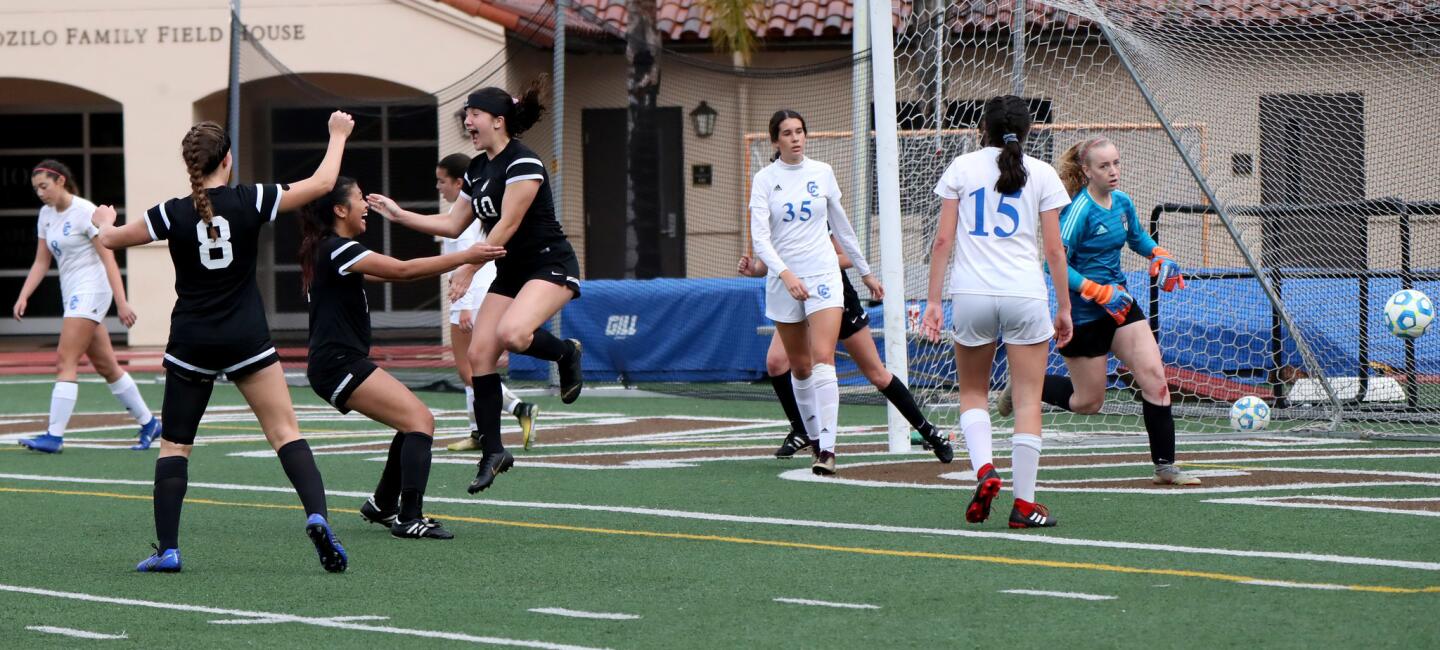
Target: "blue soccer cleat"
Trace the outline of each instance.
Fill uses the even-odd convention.
[[[345,550],[334,534],[325,518],[318,513],[308,516],[306,528],[306,532],[316,549],[322,566],[326,571],[334,573],[344,572],[348,565],[348,557]]]
[[[178,549],[174,548],[161,550],[157,546],[152,544],[155,552],[136,566],[137,572],[170,573],[179,573],[182,568],[181,558]]]
[[[63,444],[63,437],[51,435],[47,432],[38,436],[19,440],[19,444],[23,447],[37,452],[57,454],[62,452]]]
[[[163,430],[159,418],[152,417],[151,421],[141,427],[138,433],[138,442],[130,447],[131,450],[147,450],[152,446],[153,442],[161,436]]]

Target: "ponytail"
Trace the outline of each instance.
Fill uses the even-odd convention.
[[[994,189],[1004,194],[1017,192],[1025,186],[1028,174],[1024,166],[1024,151],[1023,146],[1031,125],[1028,103],[1017,95],[995,96],[985,103],[981,124],[985,145],[999,147],[1001,151],[996,162],[1001,173]]]
[[[203,185],[204,178],[216,170],[230,150],[230,142],[228,134],[217,123],[206,121],[193,126],[182,140],[182,158],[185,163],[190,182],[192,202],[197,212],[208,228],[213,217],[213,207]]]
[[[484,87],[470,94],[466,102],[466,107],[483,111],[495,117],[504,119],[505,130],[510,137],[517,137],[530,128],[537,122],[545,109],[540,99],[542,87],[549,75],[542,75],[530,83],[519,98],[510,95],[506,90],[496,87]]]
[[[72,172],[68,166],[58,160],[50,159],[44,159],[32,169],[31,177],[42,174],[46,175],[53,181],[64,179],[63,187],[71,195],[78,195],[79,191]]]
[[[298,253],[302,274],[302,289],[308,293],[313,283],[316,252],[321,241],[334,232],[335,207],[345,203],[356,183],[352,177],[339,176],[331,190],[303,207],[300,211],[300,220],[301,240]]]
[[[1070,147],[1061,154],[1057,166],[1057,172],[1069,195],[1073,197],[1088,184],[1089,180],[1084,171],[1084,167],[1088,162],[1088,154],[1094,147],[1109,144],[1109,140],[1102,136],[1098,136],[1080,141]]]

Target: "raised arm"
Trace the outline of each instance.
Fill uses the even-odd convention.
[[[147,227],[145,217],[130,220],[123,226],[115,227],[116,213],[112,205],[102,205],[97,207],[91,217],[99,232],[94,239],[107,249],[113,250],[146,244],[155,241]]]
[[[13,317],[18,321],[22,320],[28,305],[28,299],[42,281],[50,266],[52,257],[44,239],[42,235],[37,240],[37,246],[35,258],[15,303],[12,309]]]
[[[478,244],[472,247],[452,253],[436,256],[406,260],[401,260],[374,252],[355,262],[350,268],[352,272],[359,272],[381,281],[405,281],[437,276],[466,264],[479,264],[497,259],[504,256],[505,251],[503,247]]]
[[[448,212],[440,214],[425,215],[402,209],[391,199],[381,194],[370,194],[365,198],[370,209],[377,211],[389,221],[422,233],[451,238],[457,238],[475,219],[470,203],[470,198],[462,192],[456,202],[452,203]]]
[[[329,133],[329,143],[325,154],[319,166],[311,177],[291,184],[281,197],[279,205],[279,211],[289,211],[297,209],[322,196],[333,188],[339,174],[345,144],[354,126],[353,118],[348,114],[340,111],[336,111],[330,115],[328,123]]]

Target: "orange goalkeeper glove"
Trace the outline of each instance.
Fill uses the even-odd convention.
[[[1134,302],[1133,297],[1119,284],[1102,285],[1085,278],[1082,283],[1080,294],[1083,298],[1100,306],[1119,324],[1123,324]]]
[[[1151,258],[1152,262],[1149,269],[1150,276],[1158,279],[1161,288],[1168,292],[1178,288],[1181,289],[1185,288],[1185,282],[1178,263],[1174,262],[1169,252],[1163,248],[1158,246],[1153,249]]]

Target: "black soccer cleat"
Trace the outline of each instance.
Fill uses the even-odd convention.
[[[934,426],[930,425],[926,431],[919,432],[926,444],[926,449],[932,451],[941,463],[948,464],[952,462],[954,458],[954,450],[951,441]]]
[[[570,345],[572,349],[567,360],[563,359],[557,363],[560,382],[560,396],[563,403],[568,404],[573,403],[579,397],[584,384],[581,362],[583,351],[581,342],[576,339],[567,339],[566,343]]]
[[[393,537],[404,539],[426,539],[449,540],[455,536],[447,530],[438,522],[433,519],[422,517],[405,522],[396,522],[391,527],[391,533]]]
[[[363,505],[359,508],[359,513],[363,521],[370,523],[387,527],[391,527],[396,523],[398,516],[398,510],[383,510],[377,505],[373,496],[368,498]]]
[[[468,493],[473,495],[490,487],[498,474],[508,471],[514,465],[514,456],[507,451],[503,451],[492,454],[485,454],[477,464],[477,475],[467,489]]]
[[[980,523],[988,519],[991,511],[991,503],[1002,487],[1002,481],[992,464],[987,463],[977,471],[977,484],[974,495],[966,510],[966,521],[970,523]]]
[[[1055,527],[1058,522],[1048,511],[1046,507],[1038,503],[1027,502],[1020,499],[1015,499],[1009,521],[1009,527],[1013,529],[1030,528]]]
[[[788,459],[793,457],[797,453],[810,447],[814,444],[803,431],[798,431],[792,430],[786,437],[781,446],[775,451],[774,456],[778,459]]]
[[[832,476],[836,474],[836,465],[835,454],[830,451],[820,451],[815,458],[812,464],[812,473],[816,475],[825,476]]]

